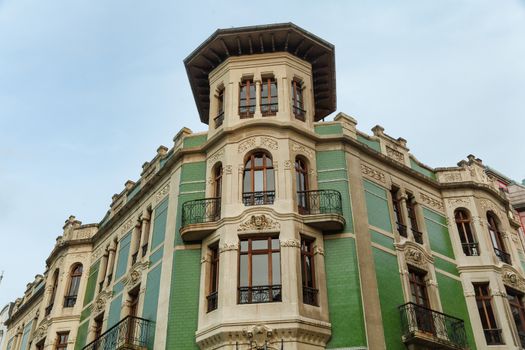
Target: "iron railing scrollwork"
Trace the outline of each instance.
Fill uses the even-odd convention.
[[[242,195],[243,204],[247,206],[272,204],[274,203],[275,195],[275,191],[260,191],[258,192],[244,192]]]
[[[494,248],[494,251],[496,255],[499,259],[502,262],[510,265],[511,263],[510,254],[500,249]]]
[[[313,288],[305,286],[303,286],[303,303],[315,306],[318,306],[318,289]]]
[[[207,312],[210,312],[218,308],[218,292],[216,291],[212,293],[210,293],[207,297]]]
[[[343,215],[342,208],[342,201],[340,192],[336,190],[311,190],[309,191],[297,191],[297,197],[298,205],[300,213],[308,215],[317,214],[336,214]]]
[[[465,255],[468,256],[479,256],[479,248],[478,243],[462,243],[462,247]]]
[[[238,288],[239,293],[238,296],[239,304],[264,303],[273,302],[277,302],[282,301],[281,289],[281,285],[269,285],[267,286],[263,286],[241,287]]]
[[[153,330],[153,324],[151,321],[141,318],[132,316],[128,316],[110,328],[96,339],[82,348],[82,350],[115,350],[121,348],[143,348],[152,349],[151,338]]]
[[[220,196],[215,198],[208,198],[196,200],[188,201],[183,204],[182,213],[182,227],[191,224],[196,224],[216,221],[220,219],[221,211],[221,200]]]
[[[401,318],[403,335],[407,339],[414,338],[418,332],[434,337],[437,342],[441,342],[446,341],[451,343],[458,348],[466,348],[468,344],[465,330],[464,321],[460,319],[410,302],[399,307]]]

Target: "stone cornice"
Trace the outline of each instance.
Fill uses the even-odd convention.
[[[89,245],[93,242],[91,238],[85,238],[87,239],[71,240],[64,241],[54,247],[48,258],[46,260],[46,264],[47,266],[51,266],[51,262],[52,262],[54,258],[56,258],[58,254],[67,248],[74,246],[81,245]]]
[[[46,288],[42,287],[31,295],[31,297],[22,305],[11,314],[9,318],[5,321],[5,325],[8,327],[20,317],[28,310],[30,306],[34,305],[38,300],[37,299],[42,296],[43,296],[45,289]]]

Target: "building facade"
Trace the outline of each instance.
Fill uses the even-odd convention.
[[[207,132],[195,133],[185,127],[175,136],[173,148],[159,147],[156,156],[144,165],[139,180],[126,182],[124,189],[113,197],[108,213],[99,224],[83,225],[71,216],[46,263],[46,272],[32,283],[9,319],[6,350],[47,349],[407,349],[521,349],[525,342],[525,258],[523,238],[507,197],[481,160],[471,155],[454,167],[429,168],[409,153],[406,140],[389,136],[377,125],[371,136],[356,129],[357,121],[341,112],[330,123],[322,120],[336,109],[335,60],[333,45],[290,23],[218,30],[184,60],[201,121],[210,126]]]

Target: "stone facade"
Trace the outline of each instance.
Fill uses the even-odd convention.
[[[291,24],[219,30],[185,60],[201,121],[210,125],[207,133],[194,133],[185,127],[175,135],[171,149],[160,145],[153,160],[144,163],[140,179],[126,182],[122,191],[113,196],[109,211],[99,224],[84,225],[70,216],[47,262],[47,270],[32,283],[7,322],[7,350],[55,349],[60,335],[68,332],[67,349],[346,349],[521,349],[521,328],[510,315],[509,293],[522,298],[525,291],[525,257],[523,239],[508,199],[480,160],[471,155],[453,167],[434,169],[421,163],[409,151],[406,140],[389,136],[380,125],[373,128],[371,136],[356,129],[357,121],[341,112],[329,123],[320,120],[335,110],[334,46]],[[494,320],[489,330],[483,323],[476,302],[479,285],[487,286]],[[73,305],[69,305],[72,276],[80,263],[83,268]],[[466,215],[464,221],[458,221],[459,212]]]

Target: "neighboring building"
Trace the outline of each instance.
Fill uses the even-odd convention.
[[[431,169],[411,155],[404,139],[390,137],[377,125],[370,136],[356,129],[356,120],[340,112],[331,122],[319,121],[336,110],[334,46],[290,23],[261,26],[218,30],[184,60],[202,123],[209,124],[209,132],[193,133],[185,127],[175,136],[173,148],[159,147],[152,161],[144,163],[139,181],[127,181],[121,193],[114,195],[109,212],[98,225],[82,225],[72,216],[48,261],[45,274],[32,284],[8,321],[8,350],[43,349],[307,349],[520,349],[525,343],[525,278],[523,245],[517,233],[519,222],[514,219],[507,196],[479,159],[471,155],[453,167]]]
[[[1,309],[0,314],[0,349],[3,349],[6,336],[7,327],[5,325],[5,321],[9,318],[13,304],[14,303],[7,303],[9,304],[5,305],[3,309]],[[0,279],[1,281],[1,277],[0,275]]]

